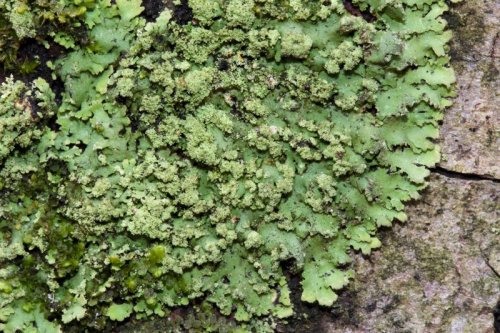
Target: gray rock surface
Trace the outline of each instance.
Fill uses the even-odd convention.
[[[500,165],[499,161],[500,151],[498,125],[499,121],[500,99],[499,71],[500,67],[500,0],[468,0],[452,6],[447,16],[450,28],[454,33],[454,37],[451,43],[452,64],[457,74],[457,81],[458,95],[453,106],[446,113],[441,132],[441,143],[443,155],[443,159],[439,166],[452,171],[462,173],[482,175],[494,178],[500,178]]]
[[[433,175],[429,186],[420,201],[408,208],[410,221],[395,226],[383,234],[383,248],[367,258],[359,256],[354,264],[357,275],[356,281],[340,300],[339,310],[323,317],[322,331],[332,333],[362,333],[366,332],[423,333],[431,332],[478,333],[494,332],[492,311],[500,297],[500,226],[498,222],[498,184],[488,180],[481,181],[457,179],[439,175]]]

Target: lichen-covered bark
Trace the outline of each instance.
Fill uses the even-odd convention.
[[[458,93],[454,106],[447,111],[441,131],[442,159],[439,170],[430,177],[430,185],[421,199],[409,208],[409,221],[385,232],[382,249],[370,257],[357,256],[354,267],[358,274],[355,284],[341,294],[333,310],[296,303],[298,314],[287,325],[279,327],[279,332],[358,333],[382,332],[399,333],[491,333],[495,332],[493,311],[500,300],[500,227],[497,221],[498,201],[500,170],[498,166],[498,136],[495,129],[498,124],[498,47],[499,3],[491,0],[473,0],[453,5],[447,19],[454,35],[451,45],[452,64],[457,73]],[[291,286],[297,300],[300,286],[292,280]]]
[[[498,163],[498,111],[499,99],[498,88],[500,3],[496,1],[479,0],[462,2],[453,6],[447,19],[455,34],[451,44],[452,63],[457,73],[458,93],[454,106],[447,111],[441,131],[443,159],[422,199],[409,209],[409,221],[386,233],[381,250],[369,258],[358,257],[355,264],[358,275],[355,285],[339,298],[339,307],[332,312],[323,311],[313,320],[320,323],[316,331],[332,333],[391,332],[426,333],[442,332],[465,333],[498,333],[498,307],[500,303],[500,227],[497,217],[500,170]],[[310,332],[298,329],[293,332]],[[495,307],[497,326],[495,332]]]
[[[498,39],[499,3],[491,0],[473,0],[453,5],[447,19],[455,34],[451,44],[452,61],[458,77],[458,96],[453,107],[447,111],[441,131],[443,157],[439,170],[430,177],[430,185],[420,201],[409,207],[409,221],[385,232],[382,249],[369,258],[358,256],[354,264],[358,275],[355,283],[341,294],[333,309],[305,305],[298,302],[300,288],[297,279],[290,286],[294,290],[298,314],[287,325],[279,327],[278,332],[359,333],[379,332],[402,333],[491,333],[495,332],[493,311],[500,300],[500,227],[497,221],[499,169],[497,161],[498,151],[498,136],[494,129],[498,123]],[[162,322],[155,322],[160,328]]]
[[[367,255],[381,245],[376,232],[397,220],[405,222],[404,203],[419,196],[431,168],[439,161],[438,124],[453,92],[455,76],[449,65],[446,46],[451,36],[441,15],[449,8],[443,0],[320,2],[301,0],[217,1],[195,0],[173,1],[152,23],[140,0],[97,0],[91,7],[82,7],[81,24],[87,31],[85,39],[67,34],[65,30],[54,33],[54,40],[68,51],[49,66],[64,84],[59,105],[45,80],[50,97],[34,101],[40,107],[49,102],[37,141],[24,140],[23,133],[31,131],[30,122],[14,120],[22,92],[2,93],[0,104],[6,98],[6,124],[12,134],[5,141],[0,176],[4,184],[0,198],[0,292],[0,329],[7,333],[106,330],[112,323],[166,317],[178,307],[213,304],[212,311],[235,319],[242,330],[260,333],[274,331],[274,322],[294,314],[288,285],[290,269],[300,280],[301,301],[332,307],[338,291],[352,281],[351,256],[358,252]],[[189,321],[173,331],[217,331],[211,324],[195,327]],[[17,0],[9,0],[0,12],[18,17]],[[36,6],[23,9],[23,19],[44,10]],[[17,32],[18,20],[10,20],[19,40],[31,36]],[[8,80],[0,89],[11,91]],[[23,112],[24,117],[36,117],[30,112]]]
[[[441,132],[443,159],[437,172],[430,177],[430,185],[421,199],[410,207],[408,222],[396,226],[384,234],[382,249],[370,257],[358,256],[354,263],[355,270],[359,272],[355,283],[341,294],[333,309],[305,305],[298,302],[300,286],[297,279],[291,281],[298,313],[288,324],[278,328],[278,332],[359,333],[379,332],[416,333],[452,332],[457,333],[495,333],[493,312],[500,299],[500,227],[497,220],[499,170],[497,159],[498,136],[495,130],[498,120],[498,25],[500,8],[498,2],[487,0],[475,0],[455,4],[447,18],[454,35],[451,45],[452,61],[458,77],[458,96],[453,107],[447,111]],[[158,333],[164,325],[161,321],[155,321]],[[151,322],[144,327],[151,328]]]
[[[47,229],[26,232],[17,226],[4,238],[13,244],[3,256],[9,259],[26,254],[23,266],[33,267],[33,258],[23,247],[39,248],[38,263],[47,261],[46,271],[57,271],[34,297],[18,285],[33,285],[32,280],[0,285],[2,292],[20,300],[12,318],[26,317],[26,324],[10,318],[5,332],[43,330],[39,322],[47,311],[62,311],[61,322],[72,323],[65,332],[80,332],[84,316],[89,327],[101,330],[114,329],[102,319],[105,314],[112,321],[125,321],[135,310],[137,317],[164,313],[160,305],[182,306],[208,293],[222,313],[246,322],[254,315],[260,322],[267,313],[278,318],[291,316],[288,281],[291,269],[296,275],[303,264],[281,269],[307,255],[302,282],[291,279],[299,314],[289,325],[277,328],[282,332],[487,332],[493,330],[491,313],[499,293],[499,229],[495,218],[498,168],[495,163],[497,138],[494,132],[497,72],[495,3],[471,1],[456,7],[448,18],[455,30],[452,53],[458,68],[460,95],[454,108],[449,111],[443,129],[444,158],[423,201],[411,207],[409,222],[385,234],[385,247],[371,259],[359,255],[351,266],[344,252],[366,254],[381,244],[374,236],[376,225],[389,225],[394,218],[405,220],[402,202],[415,197],[428,172],[423,166],[432,167],[439,159],[433,139],[437,138],[438,113],[424,121],[419,117],[433,110],[423,108],[412,124],[392,122],[378,132],[374,116],[380,122],[426,97],[434,107],[448,105],[449,88],[454,81],[448,62],[445,45],[450,35],[444,33],[431,48],[425,42],[432,31],[442,32],[442,22],[432,20],[438,11],[418,13],[422,8],[411,9],[423,23],[401,27],[398,17],[410,12],[396,8],[371,16],[359,1],[337,1],[339,14],[318,27],[332,33],[330,22],[340,21],[344,36],[347,32],[360,31],[359,42],[352,38],[317,54],[325,59],[315,64],[333,76],[359,67],[369,23],[383,17],[396,31],[366,44],[385,47],[374,49],[367,61],[381,70],[372,73],[391,73],[411,64],[408,77],[381,82],[384,90],[362,73],[354,82],[343,77],[336,80],[338,91],[309,72],[297,75],[292,58],[301,62],[322,43],[322,32],[280,23],[276,31],[263,33],[271,44],[261,44],[259,39],[242,48],[252,60],[261,49],[271,49],[282,36],[277,52],[266,55],[275,62],[287,59],[285,73],[280,68],[275,77],[256,63],[240,71],[244,57],[222,50],[203,67],[221,43],[229,43],[219,35],[218,9],[208,6],[208,0],[165,1],[174,14],[166,14],[135,37],[133,29],[146,23],[137,17],[142,13],[141,1],[116,0],[116,6],[101,2],[109,21],[85,15],[95,50],[86,46],[54,64],[68,91],[62,95],[63,107],[57,111],[58,128],[52,128],[48,117],[56,113],[55,93],[42,102],[53,104],[52,112],[25,112],[22,116],[38,117],[50,128],[39,149],[33,150],[25,174],[40,170],[40,179],[24,177],[17,169],[20,159],[11,163],[5,178],[13,192],[39,193],[50,170],[51,198],[37,196],[49,213],[47,220],[59,222],[55,212],[64,214],[63,226],[41,223]],[[254,96],[281,81],[284,88],[270,97],[278,99],[285,111],[295,112],[295,101],[280,98],[297,89],[299,99],[323,104],[335,93],[334,104],[343,111],[361,111],[368,121],[359,120],[355,112],[345,116],[339,112],[329,122],[320,117],[297,122],[294,116],[274,116],[269,124],[248,132],[248,147],[216,140],[232,131],[231,120],[241,125],[233,132],[255,125],[252,117],[268,116],[265,109]],[[202,324],[201,321],[222,318],[213,315],[215,309],[188,319],[192,307],[172,311],[167,318],[136,328],[132,319],[120,331],[203,331],[220,326],[229,330],[234,322]],[[274,145],[276,136],[290,137],[284,147],[291,161],[334,160],[333,175],[342,180],[337,190],[317,162],[309,176],[292,181],[296,174],[281,164],[281,146]],[[229,31],[238,44],[256,19],[252,1],[232,0],[224,4],[227,28],[240,27],[244,32]],[[350,241],[331,248],[335,261],[322,255],[333,228],[316,214],[343,209],[332,216],[343,216],[346,213],[353,225],[341,229]],[[353,134],[351,145],[374,163],[364,179],[351,178],[345,183],[345,174],[362,174],[366,169],[363,160],[342,162],[349,157],[337,145],[347,143],[337,132],[330,132],[330,122],[341,134],[360,133],[377,145],[368,145]],[[24,118],[7,117],[12,135],[4,140],[4,156],[30,143],[32,127]],[[232,180],[242,178],[236,150],[260,151],[242,157],[242,162],[258,156],[266,168],[254,170],[252,161],[246,170],[249,179],[243,183],[248,193],[260,184],[259,194],[239,202],[239,192]],[[307,230],[297,242],[288,242],[287,233],[273,231],[276,226],[288,231],[289,226],[282,223],[291,211],[309,217],[315,229]],[[28,198],[25,211],[18,199],[9,200],[9,215],[5,222],[35,214],[40,202]],[[338,297],[329,289],[341,289],[352,275],[342,271],[353,268],[361,273],[331,310],[309,306],[297,300],[302,289],[302,300],[330,306]],[[168,32],[190,33],[180,42],[166,39],[164,29],[170,19],[178,26]],[[85,295],[85,281],[108,288],[105,296]],[[167,117],[161,113],[162,93],[171,102],[172,110],[187,109]],[[309,13],[300,1],[290,1],[298,21],[305,19]],[[228,205],[214,209],[211,195],[199,199],[197,186],[198,175],[204,180],[200,193],[214,193],[215,201]],[[304,205],[289,192],[304,194],[304,188],[321,189],[329,200],[320,198],[324,194],[307,191]],[[239,209],[266,210],[246,226],[246,216]],[[172,236],[163,223],[179,205]],[[170,256],[160,241],[181,247],[181,257]],[[216,227],[189,222],[203,212]],[[51,157],[60,164],[44,164],[48,160],[37,153],[54,146]],[[112,239],[113,233],[126,231],[134,236],[123,247],[122,238]],[[169,63],[174,47],[186,61],[175,61],[175,74]],[[219,248],[224,250],[239,237],[235,252],[218,257]],[[40,234],[53,235],[67,243],[43,243]],[[175,317],[187,318],[184,329],[170,329]],[[192,238],[202,255],[194,255],[184,249]],[[315,134],[332,146],[318,153]],[[55,36],[60,46],[73,47],[69,36]],[[295,131],[305,133],[291,136],[279,128],[289,123]],[[8,101],[14,106],[25,104],[20,92]],[[10,179],[29,182],[30,190],[11,184]],[[69,219],[81,228],[69,238]],[[19,267],[14,263],[3,275],[10,278]],[[402,58],[391,67],[386,62],[400,52]],[[262,175],[276,183],[277,191],[260,179]],[[163,159],[173,154],[177,162],[170,166]],[[199,171],[197,174],[177,171],[188,166]],[[44,324],[51,331],[61,330],[46,319]],[[295,252],[295,243],[302,243],[308,251]],[[83,237],[102,247],[76,242]],[[248,280],[265,282],[245,289]],[[27,303],[38,297],[44,308]],[[234,84],[242,102],[230,94]],[[414,44],[408,43],[415,34],[423,33]],[[160,202],[161,190],[172,197]],[[323,8],[318,15],[321,18],[333,9]],[[361,108],[358,102],[377,99]],[[148,197],[139,203],[147,184]],[[221,262],[221,269],[215,275],[213,266]],[[123,34],[110,41],[102,36]],[[221,166],[206,177],[206,169]],[[32,36],[15,29],[20,38]],[[278,208],[281,197],[290,203]],[[242,227],[237,237],[232,224]],[[184,25],[203,25],[184,31]],[[385,168],[372,173],[378,162]],[[107,280],[108,272],[122,271]],[[92,58],[100,53],[103,64]],[[243,125],[241,110],[248,111]],[[224,76],[233,73],[243,81]],[[346,11],[355,16],[342,20]],[[155,12],[143,14],[149,21]],[[388,150],[376,158],[373,152]],[[254,260],[254,248],[262,248]],[[216,47],[198,46],[203,41]],[[416,158],[423,150],[431,154]],[[182,274],[182,280],[169,274]],[[244,88],[254,83],[254,90]]]

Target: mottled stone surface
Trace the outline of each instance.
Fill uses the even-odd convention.
[[[500,0],[468,0],[452,6],[446,17],[454,34],[451,46],[452,63],[457,75],[458,96],[453,107],[446,112],[441,132],[441,142],[443,154],[443,160],[440,165],[446,169],[462,173],[482,175],[496,178],[500,178],[500,165],[499,161],[500,151],[498,130],[500,105],[500,87],[499,83],[500,55]]]
[[[479,333],[493,332],[493,310],[500,298],[500,241],[500,226],[498,222],[498,184],[492,181],[464,180],[433,174],[430,185],[419,202],[409,208],[409,222],[395,225],[393,229],[384,233],[382,249],[367,258],[358,257],[354,265],[357,275],[356,281],[340,299],[339,308],[328,315],[323,315],[320,331],[332,333],[397,332],[425,333],[430,332]]]

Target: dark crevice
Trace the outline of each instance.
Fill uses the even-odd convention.
[[[42,43],[35,39],[27,39],[22,42],[18,51],[17,64],[25,64],[31,62],[36,62],[37,64],[36,68],[32,72],[20,73],[25,82],[29,83],[39,77],[41,77],[47,81],[51,81],[52,79],[51,75],[52,71],[47,65],[47,61],[54,61],[64,55],[64,49],[59,45],[55,43],[49,43],[49,48],[45,47]]]
[[[185,25],[192,21],[193,19],[193,12],[191,8],[189,6],[188,0],[181,0],[181,1],[180,5],[174,5],[172,0],[168,0],[167,3],[167,7],[173,10],[173,19],[177,24],[181,25]]]
[[[4,81],[6,77],[12,76],[17,80],[24,82],[30,88],[34,80],[41,78],[47,82],[55,95],[55,101],[57,105],[61,105],[62,101],[62,94],[65,89],[63,81],[59,78],[52,78],[53,70],[47,64],[48,61],[54,62],[63,56],[65,51],[61,46],[53,42],[49,42],[47,47],[35,38],[29,38],[21,41],[18,51],[16,61],[18,69],[10,69],[0,68],[0,84]],[[35,112],[41,111],[36,106],[35,99],[31,96],[30,101]]]
[[[325,332],[323,325],[322,318],[334,318],[333,309],[328,307],[321,306],[317,304],[312,304],[302,301],[301,300],[302,291],[301,278],[292,270],[286,269],[294,261],[288,261],[283,264],[287,278],[289,288],[291,293],[290,297],[294,308],[294,316],[287,318],[286,324],[284,323],[280,323],[275,331],[282,333],[296,333]],[[348,311],[345,307],[343,311]]]
[[[484,175],[480,175],[468,173],[461,173],[456,171],[452,171],[439,166],[430,169],[431,172],[450,178],[465,180],[472,181],[491,181],[495,183],[500,183],[500,179],[497,179],[492,176]]]
[[[229,62],[225,59],[221,59],[218,63],[218,65],[217,66],[220,71],[227,71],[230,67],[230,66]]]
[[[61,127],[57,122],[57,117],[58,116],[54,115],[52,116],[46,120],[46,124],[52,131],[56,132],[60,131],[60,127]]]
[[[375,21],[376,17],[371,13],[367,10],[362,11],[359,7],[358,7],[350,0],[344,0],[343,3],[345,8],[350,14],[355,16],[362,17],[365,21],[370,22],[370,23]]]
[[[480,246],[479,248],[480,252],[483,259],[485,263],[488,267],[493,272],[496,277],[500,279],[500,274],[491,264],[487,256],[484,252],[482,248]]]
[[[496,305],[493,311],[495,333],[500,333],[500,300],[499,300]]]
[[[142,16],[149,22],[154,21],[165,8],[165,3],[161,0],[143,0],[142,5],[143,3],[144,9]]]

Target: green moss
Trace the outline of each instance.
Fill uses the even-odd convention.
[[[205,309],[173,328],[186,331],[271,331],[277,321],[294,314],[283,262],[289,262],[301,275],[302,301],[330,306],[337,300],[336,291],[347,285],[355,273],[348,268],[354,250],[367,255],[380,246],[376,229],[405,219],[404,202],[418,197],[430,168],[439,160],[439,149],[432,141],[438,137],[437,124],[453,93],[454,74],[448,66],[447,43],[450,37],[440,16],[447,8],[443,1],[354,1],[364,13],[372,12],[373,23],[348,13],[340,1],[216,1],[205,7],[201,1],[179,2],[175,10],[165,9],[153,23],[140,18],[143,8],[139,0],[101,1],[76,5],[75,21],[87,30],[87,40],[54,34],[68,51],[50,67],[64,84],[60,104],[46,82],[38,79],[31,86],[9,78],[3,85],[0,108],[0,174],[1,178],[0,217],[0,292],[0,328],[7,332],[34,330],[44,324],[46,333],[68,329],[103,330],[110,322],[172,316],[181,307],[203,303]],[[194,18],[188,22],[175,16],[192,8]],[[35,5],[26,10],[38,15],[41,9]],[[205,316],[218,310],[221,315]]]

